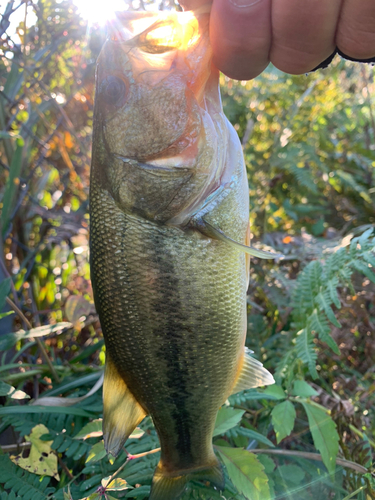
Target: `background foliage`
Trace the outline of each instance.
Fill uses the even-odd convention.
[[[275,376],[277,386],[235,394],[219,412],[214,439],[215,449],[226,469],[227,485],[222,495],[203,484],[191,483],[184,499],[264,499],[309,500],[319,498],[368,500],[375,497],[373,469],[375,381],[374,366],[375,342],[374,248],[375,98],[374,68],[336,59],[329,69],[304,76],[288,76],[271,67],[253,82],[234,82],[222,77],[222,96],[226,114],[236,128],[242,142],[249,175],[253,244],[280,250],[286,258],[275,263],[253,259],[248,299],[249,307],[247,345]],[[102,333],[93,304],[88,263],[88,195],[95,61],[105,36],[99,26],[88,27],[69,0],[43,0],[20,2],[10,1],[2,7],[0,77],[0,199],[1,203],[0,294],[0,359],[0,500],[148,498],[152,474],[158,460],[158,441],[150,418],[146,418],[115,462],[105,455],[101,431],[102,402],[100,389],[71,406],[34,405],[37,397],[81,397],[100,379],[105,357]],[[129,4],[130,8],[148,7],[145,2]],[[164,1],[161,8],[173,5]]]

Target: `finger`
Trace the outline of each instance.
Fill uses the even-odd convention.
[[[339,49],[345,54],[354,59],[366,59],[375,56],[375,0],[344,0],[344,2],[338,26],[336,42]]]
[[[335,34],[339,16],[341,0],[273,0],[272,9],[272,27],[273,37],[270,58],[271,62],[279,69],[287,73],[300,74],[310,71],[317,66],[335,50]]]
[[[271,43],[271,0],[214,0],[211,11],[210,28],[210,35],[213,52],[213,62],[223,73],[232,78],[240,80],[245,80],[253,78],[258,75],[265,69],[269,62],[268,56]]]
[[[208,5],[212,3],[212,0],[179,0],[179,3],[183,9],[185,11],[198,9],[204,5]]]

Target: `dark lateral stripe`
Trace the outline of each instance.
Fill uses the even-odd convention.
[[[190,418],[188,411],[188,402],[189,394],[187,384],[189,377],[188,369],[184,362],[184,354],[183,350],[186,343],[186,331],[183,325],[187,323],[188,319],[183,313],[183,309],[178,294],[180,284],[176,270],[174,266],[173,259],[165,247],[162,235],[154,232],[152,241],[155,251],[152,257],[154,265],[160,271],[157,285],[158,289],[158,303],[155,307],[161,306],[166,313],[165,322],[153,330],[154,337],[164,339],[157,351],[158,357],[164,360],[164,364],[167,368],[167,378],[170,391],[168,398],[173,407],[171,415],[175,423],[175,433],[178,437],[177,447],[181,467],[183,463],[190,464],[192,459],[192,447]]]

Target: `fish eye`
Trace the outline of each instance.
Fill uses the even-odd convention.
[[[120,98],[124,96],[126,91],[126,86],[124,82],[121,78],[114,76],[107,76],[103,81],[101,85],[101,92],[102,96],[107,104],[114,105],[118,102]]]

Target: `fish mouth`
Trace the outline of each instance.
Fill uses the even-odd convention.
[[[148,162],[142,162],[136,159],[131,157],[127,157],[116,153],[114,153],[114,157],[120,160],[128,166],[133,167],[152,172],[157,173],[171,173],[186,172],[191,170],[192,166],[187,165],[185,160],[182,165],[183,158],[179,156],[169,158],[165,158],[158,160],[154,160],[152,163]]]

